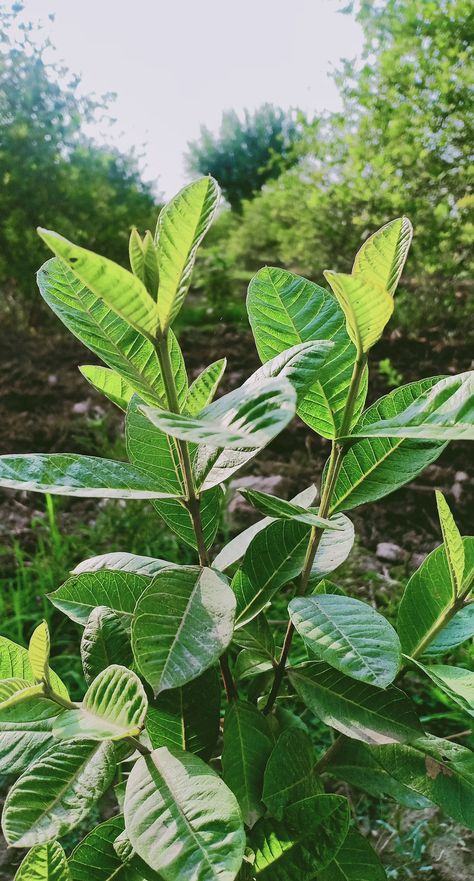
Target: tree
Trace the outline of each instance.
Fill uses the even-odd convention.
[[[270,104],[264,104],[252,114],[246,109],[241,120],[234,110],[223,113],[219,136],[214,135],[204,125],[201,129],[201,140],[188,144],[187,166],[191,173],[211,174],[219,181],[226,199],[235,211],[240,211],[244,199],[251,199],[267,181],[275,178],[297,161],[296,145],[302,135],[303,121],[301,115],[285,111]]]

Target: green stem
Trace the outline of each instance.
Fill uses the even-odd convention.
[[[75,710],[79,708],[80,704],[72,702],[68,699],[63,697],[55,692],[47,683],[43,682],[44,696],[57,704],[63,708],[69,710]]]

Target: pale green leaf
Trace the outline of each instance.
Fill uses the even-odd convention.
[[[53,743],[52,727],[56,718],[63,710],[58,704],[40,696],[33,696],[5,709],[0,709],[0,775],[20,775],[30,764],[38,759]]]
[[[142,240],[136,228],[133,228],[129,240],[129,253],[130,263],[133,274],[139,278],[152,298],[156,301],[158,289],[158,266],[156,250],[152,234],[148,230]]]
[[[117,571],[100,570],[71,577],[60,588],[48,596],[53,605],[77,623],[85,626],[92,611],[99,606],[105,606],[117,613],[129,627],[137,601],[150,582],[148,577],[130,572],[117,570]]]
[[[227,647],[232,637],[235,608],[235,597],[225,578],[214,570],[193,566],[165,570],[157,575],[138,600],[132,626],[132,643],[135,659],[140,671],[153,688],[156,694],[167,689],[178,687],[195,678],[215,664]]]
[[[206,176],[186,186],[161,210],[158,220],[155,237],[157,251],[159,279],[158,300],[158,310],[161,327],[163,331],[170,325],[180,310],[188,290],[197,250],[212,221],[220,199],[220,191],[215,179]]]
[[[345,313],[347,331],[360,356],[365,355],[381,337],[384,329],[394,310],[393,296],[370,275],[363,272],[349,275],[326,270],[324,276]]]
[[[449,507],[444,497],[441,492],[436,491],[436,498],[439,518],[443,537],[444,545],[453,588],[453,597],[459,596],[462,588],[465,565],[465,555],[463,541],[458,528],[455,522]]]
[[[211,403],[214,398],[217,389],[227,365],[227,359],[223,358],[211,364],[203,370],[190,386],[184,407],[185,412],[192,416],[198,415],[204,407]]]
[[[413,229],[410,220],[406,217],[400,217],[386,224],[369,237],[362,246],[356,256],[352,271],[354,275],[361,273],[373,278],[375,282],[384,288],[393,296],[396,290],[406,259],[413,235]]]
[[[31,637],[28,650],[31,667],[34,679],[38,682],[43,682],[49,685],[49,667],[50,645],[50,638],[49,629],[46,621],[42,621],[35,629]]]
[[[281,733],[273,749],[265,769],[263,791],[263,801],[272,815],[279,820],[283,819],[284,814],[288,805],[314,795],[321,791],[321,786],[314,772],[315,763],[313,746],[310,736],[304,731],[296,727],[292,726]]]
[[[66,710],[56,721],[53,727],[53,735],[62,740],[84,739],[99,740],[118,740],[139,735],[144,725],[148,702],[142,683],[135,673],[121,665],[111,665],[97,675],[89,687],[82,702],[77,709]]]
[[[32,685],[25,680],[17,678],[12,678],[0,681],[0,713],[5,710],[22,702],[27,699],[43,693],[43,683]]]
[[[38,228],[39,235],[57,257],[64,261],[77,279],[125,320],[140,332],[150,337],[155,337],[158,325],[158,311],[155,303],[140,280],[118,264],[79,246],[75,245],[57,233],[44,229]]]
[[[288,605],[291,620],[310,652],[343,673],[355,679],[383,688],[395,679],[401,663],[401,648],[397,633],[387,620],[369,605],[354,598],[327,594],[317,596],[295,597]]]
[[[244,823],[251,828],[264,812],[262,797],[264,771],[273,747],[273,740],[267,718],[252,704],[244,701],[234,701],[227,708],[224,726],[222,761],[224,781],[234,793],[239,804]]]
[[[14,881],[71,881],[71,877],[65,854],[61,845],[57,842],[50,842],[48,843],[39,845],[31,849],[24,858],[15,876]]]
[[[466,669],[448,665],[434,664],[429,666],[413,659],[410,659],[415,665],[435,683],[435,685],[457,704],[469,715],[474,717],[474,672]]]
[[[238,492],[254,507],[262,514],[272,519],[293,520],[313,526],[330,529],[342,530],[342,527],[336,522],[318,516],[315,512],[269,494],[254,490],[238,488]]]
[[[103,394],[123,411],[126,411],[128,404],[134,393],[134,389],[122,376],[112,369],[95,365],[87,365],[79,367],[80,372],[93,387]]]
[[[115,770],[113,744],[106,742],[82,741],[65,742],[60,744],[56,743],[19,777],[10,790],[5,802],[2,819],[2,829],[8,844],[15,847],[29,847],[50,841],[62,836],[83,820],[112,781]]]
[[[111,665],[120,662],[125,666],[131,667],[133,658],[129,633],[122,617],[110,609],[104,606],[99,606],[91,611],[83,632],[80,649],[82,666],[86,681],[89,685],[97,675]]]
[[[415,739],[423,733],[413,705],[407,696],[393,685],[383,690],[365,683],[357,682],[322,662],[317,661],[289,669],[289,677],[301,700],[319,719],[347,736],[371,744],[388,744]]]
[[[273,358],[267,361],[247,379],[244,385],[255,385],[271,377],[282,377],[290,381],[296,391],[298,405],[304,400],[307,393],[319,376],[324,365],[334,346],[330,340],[310,340],[303,342],[284,350]]]
[[[16,644],[5,637],[0,636],[0,679],[18,678],[23,679],[33,685],[35,680],[28,652],[24,647]],[[49,677],[51,686],[56,693],[63,697],[68,698],[68,691],[66,687],[54,671],[49,669]]]
[[[128,572],[152,577],[164,568],[175,565],[167,561],[156,558],[124,552],[110,552],[105,554],[92,557],[78,564],[71,572],[72,575],[76,575],[95,572],[103,570],[115,570]]]
[[[351,828],[342,846],[334,860],[321,872],[317,876],[313,881],[385,881],[387,877],[385,870],[379,858],[365,838],[355,829]]]
[[[149,707],[146,722],[146,729],[154,749],[163,746],[181,749],[198,755],[205,760],[208,760],[216,744],[219,733],[221,690],[217,669],[213,667],[205,671],[202,675],[179,688],[168,690],[158,696]]]
[[[240,811],[234,795],[214,771],[195,755],[163,747],[153,751],[150,756],[139,758],[128,777],[124,810],[126,832],[138,855],[153,869],[163,875],[166,881],[181,881],[193,878],[203,881],[234,881],[243,859],[245,838]]]

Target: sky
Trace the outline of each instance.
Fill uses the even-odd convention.
[[[137,146],[144,155],[144,177],[157,182],[157,189],[170,198],[188,179],[183,158],[188,142],[198,138],[201,124],[218,131],[223,110],[253,110],[266,101],[285,108],[298,107],[308,113],[341,108],[338,91],[329,74],[337,67],[340,58],[353,58],[361,52],[362,32],[353,16],[339,14],[343,0],[166,0],[24,0],[24,13],[30,20],[42,19],[59,58],[75,73],[80,74],[84,93],[116,92],[117,97],[110,110],[117,122],[105,137],[121,149]],[[101,141],[102,129],[92,132]]]

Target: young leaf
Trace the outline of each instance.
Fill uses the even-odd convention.
[[[195,755],[163,747],[153,751],[149,756],[138,759],[128,778],[124,809],[126,832],[138,855],[154,870],[163,874],[167,881],[181,881],[186,878],[197,878],[201,881],[233,881],[243,860],[245,837],[240,811],[234,795],[217,775]]]
[[[436,491],[436,497],[438,512],[443,538],[445,551],[453,588],[453,597],[459,596],[462,588],[465,564],[465,555],[463,541],[448,505],[444,497],[441,492]]]
[[[407,438],[445,441],[456,440],[474,440],[474,371],[469,371],[458,375],[446,377],[437,381],[404,409],[393,417],[367,423],[360,422],[351,433],[351,437],[374,437]]]
[[[197,250],[212,221],[220,199],[220,191],[215,179],[206,176],[186,186],[164,207],[159,216],[155,236],[157,252],[159,278],[158,301],[158,312],[162,332],[168,328],[180,310],[188,290]]]
[[[82,666],[86,681],[89,685],[96,676],[108,667],[121,661],[124,666],[131,666],[133,662],[133,655],[130,640],[130,636],[123,619],[112,610],[103,605],[93,609],[84,628],[80,649]]]
[[[14,881],[71,881],[71,877],[65,854],[61,845],[57,842],[51,842],[36,846],[29,851],[23,860],[15,876]]]
[[[235,596],[223,576],[211,569],[190,566],[165,570],[157,575],[138,600],[132,626],[132,643],[135,659],[140,671],[157,694],[167,689],[179,687],[195,678],[215,664],[227,647],[232,637],[235,607]]]
[[[445,547],[440,546],[427,556],[417,571],[413,574],[408,582],[399,607],[397,626],[403,652],[410,656],[417,656],[424,653],[448,619],[453,606],[453,589]],[[468,585],[474,569],[474,537],[463,538],[466,563],[465,570],[465,581]]]
[[[105,569],[106,570],[122,571],[152,577],[164,568],[172,567],[174,564],[167,561],[156,558],[124,552],[111,552],[104,554],[92,557],[80,563],[71,571],[71,575],[76,575],[97,572]]]
[[[112,781],[115,770],[113,745],[107,742],[73,741],[54,745],[20,776],[10,790],[6,799],[2,819],[2,829],[8,844],[15,847],[29,847],[47,842],[62,836],[83,820]]]
[[[321,792],[321,786],[314,772],[314,754],[312,742],[308,734],[296,727],[290,727],[281,733],[273,749],[265,769],[263,791],[263,801],[271,814],[277,819],[282,820],[288,805],[310,797]]]
[[[211,403],[214,398],[217,389],[227,365],[227,359],[223,358],[211,364],[203,370],[190,386],[184,407],[185,412],[192,416],[197,416],[205,407]]]
[[[152,234],[148,230],[142,240],[137,230],[134,228],[131,233],[129,243],[129,253],[130,263],[133,274],[139,278],[152,298],[156,301],[158,289],[158,266],[156,249]]]
[[[290,680],[304,704],[322,721],[344,734],[369,744],[387,744],[412,740],[420,736],[423,732],[412,703],[405,694],[393,686],[389,686],[385,690],[363,683],[359,683],[337,671],[320,661],[289,669]]]
[[[238,655],[235,662],[233,672],[234,678],[237,682],[243,679],[247,679],[252,678],[260,674],[273,670],[274,665],[266,654],[253,649],[243,649]]]
[[[252,704],[244,701],[235,701],[229,705],[226,712],[224,728],[222,760],[224,781],[235,794],[241,810],[244,822],[250,829],[264,813],[262,801],[263,777],[265,768],[273,746],[273,741],[267,718]]]
[[[34,679],[38,682],[43,682],[49,685],[49,666],[50,644],[50,638],[49,629],[45,620],[36,627],[31,637],[28,650],[31,667]]]
[[[54,232],[38,227],[39,235],[57,257],[64,261],[78,280],[100,298],[127,322],[147,337],[154,338],[158,327],[158,314],[156,304],[150,296],[140,279],[130,273],[119,265],[103,257],[76,245]]]
[[[85,626],[92,611],[99,606],[104,606],[115,612],[129,628],[137,601],[150,582],[148,578],[126,571],[114,571],[100,570],[71,577],[60,588],[48,596],[53,605],[77,623]]]
[[[20,490],[81,497],[131,499],[154,499],[176,497],[176,493],[163,492],[156,484],[154,479],[150,477],[143,471],[128,463],[89,456],[61,454],[29,454],[0,456],[0,485]]]
[[[324,275],[345,314],[347,331],[350,338],[356,347],[359,357],[365,355],[381,337],[384,329],[393,312],[394,302],[391,294],[369,275],[362,272],[352,275],[325,270]]]
[[[214,666],[205,671],[202,675],[181,687],[163,692],[149,707],[146,720],[146,728],[153,748],[164,746],[181,749],[188,752],[194,753],[203,759],[208,760],[216,744],[219,733],[221,691],[217,670]]]
[[[352,678],[383,688],[393,681],[400,667],[401,657],[400,642],[396,632],[386,619],[369,605],[354,598],[334,595],[295,597],[290,603],[288,608],[293,624],[310,651],[323,661]]]
[[[261,613],[246,625],[238,629],[234,634],[233,641],[238,645],[245,649],[259,653],[272,660],[275,654],[275,644],[273,635],[267,619],[264,613]]]
[[[400,217],[386,224],[367,239],[356,255],[352,271],[354,275],[362,273],[373,278],[375,282],[387,290],[393,298],[406,260],[413,234],[413,229],[410,220],[406,217]]]
[[[123,411],[126,411],[128,404],[134,393],[133,387],[126,382],[121,375],[112,369],[95,365],[86,365],[79,367],[81,373],[91,385],[104,395]]]
[[[42,683],[33,685],[29,684],[26,680],[15,678],[0,681],[0,711],[3,711],[10,707],[14,706],[29,698],[43,693],[43,687]]]
[[[355,442],[346,452],[334,490],[331,508],[332,512],[349,510],[359,505],[379,499],[394,491],[401,486],[411,481],[428,465],[437,459],[445,447],[447,442],[384,437],[371,437]],[[433,378],[409,384],[393,391],[379,400],[365,411],[356,428],[363,430],[380,420],[390,419],[401,413],[415,400],[438,381]]]
[[[136,674],[121,665],[110,665],[97,676],[89,687],[82,703],[77,709],[66,710],[55,722],[53,728],[53,735],[63,740],[87,739],[94,740],[118,740],[139,734],[144,725],[148,703],[142,683]]]
[[[265,267],[251,280],[247,300],[247,309],[258,352],[262,362],[266,362],[290,347],[311,340],[329,340],[334,344],[314,382],[299,402],[297,411],[302,420],[322,436],[333,440],[339,433],[356,355],[355,347],[347,334],[344,313],[336,300],[328,291],[309,281],[279,268]],[[363,407],[367,391],[367,370],[364,371],[354,411],[353,424],[358,419]]]
[[[323,869],[333,860],[340,848],[347,834],[349,823],[349,810],[347,800],[337,795],[318,795],[302,800],[287,807],[284,821],[263,819],[254,828],[251,839],[251,846],[255,853],[254,871],[257,881],[312,881],[317,873]]]
[[[330,529],[342,530],[342,526],[336,522],[320,517],[312,511],[279,498],[259,491],[239,488],[237,491],[252,505],[261,513],[272,519],[293,520],[313,526]]]
[[[379,858],[365,838],[355,829],[351,827],[343,844],[334,860],[321,872],[317,876],[313,881],[386,881],[387,877],[385,870]]]
[[[0,636],[0,680],[4,679],[17,678],[26,680],[29,684],[33,685],[35,681],[28,651],[22,646],[16,644],[5,637]],[[67,688],[56,674],[50,668],[48,674],[51,686],[56,693],[65,698],[69,697]]]
[[[464,710],[469,715],[474,717],[474,672],[466,669],[453,666],[435,664],[427,666],[416,660],[412,660],[412,663],[432,680],[438,688],[442,691]]]

